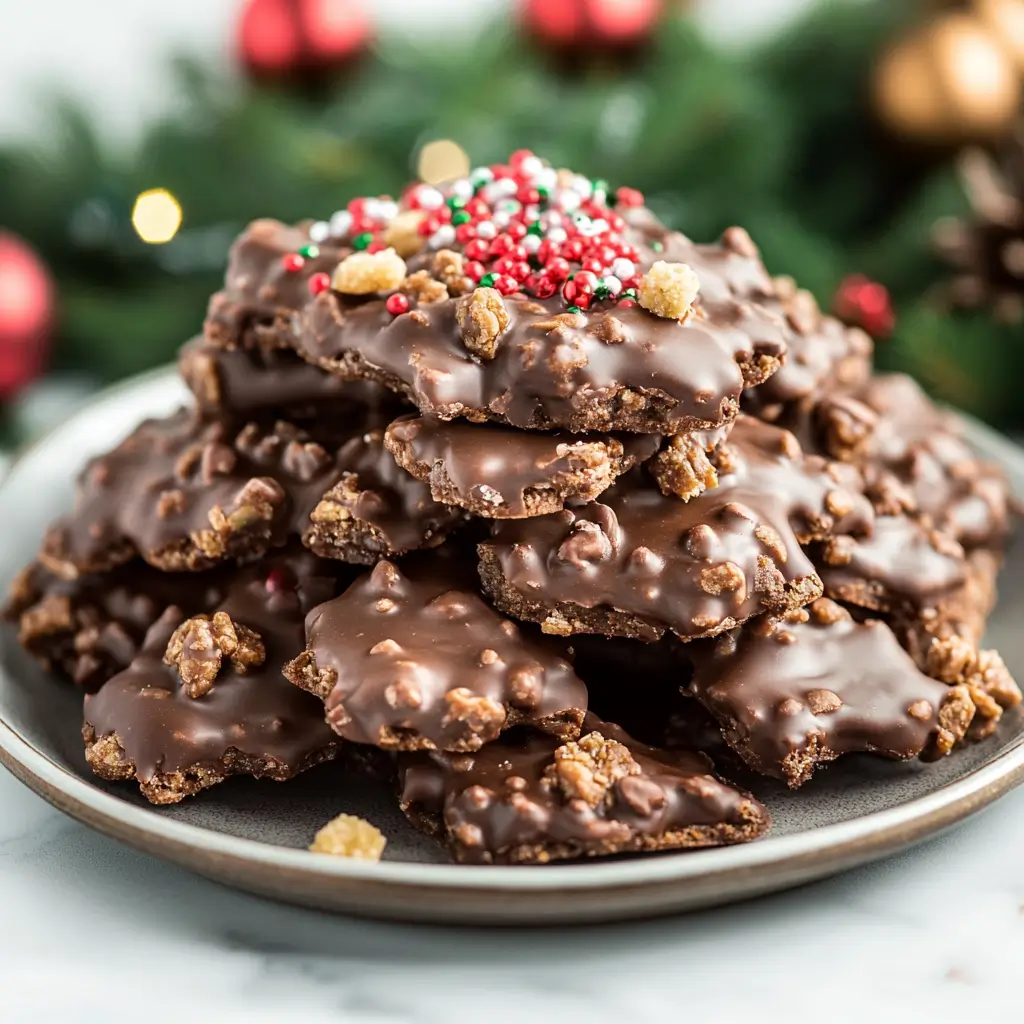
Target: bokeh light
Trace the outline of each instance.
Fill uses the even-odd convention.
[[[177,199],[166,189],[159,188],[144,191],[136,198],[132,213],[132,223],[139,237],[145,242],[151,244],[163,244],[170,241],[177,233],[182,223],[182,209]]]

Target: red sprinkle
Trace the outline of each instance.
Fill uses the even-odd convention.
[[[455,236],[456,240],[459,244],[466,245],[476,239],[476,228],[474,224],[467,222],[458,225],[455,230]]]
[[[507,226],[506,232],[514,241],[519,242],[526,236],[527,232],[526,226],[522,223],[518,221],[514,221]]]
[[[388,248],[381,240],[375,240],[367,246],[365,251],[370,254],[372,254],[383,251]]]
[[[466,258],[470,260],[483,260],[488,256],[490,248],[488,240],[476,238],[466,244],[465,253]]]
[[[386,308],[388,312],[394,316],[397,316],[408,312],[410,305],[408,298],[404,294],[396,292],[388,297],[386,301]]]
[[[464,272],[471,280],[478,281],[483,277],[486,272],[484,265],[479,260],[473,260],[466,263],[463,268]]]
[[[282,257],[281,262],[283,269],[289,273],[296,273],[302,270],[305,265],[305,260],[299,253],[288,253]]]
[[[630,207],[638,207],[643,205],[644,201],[644,197],[642,193],[635,189],[627,187],[620,187],[616,193],[616,198],[619,205]]]
[[[555,294],[557,287],[555,283],[546,273],[540,272],[531,275],[526,281],[526,286],[529,291],[538,298],[545,299],[550,297]]]
[[[330,275],[325,272],[319,272],[314,274],[309,278],[308,287],[311,294],[315,296],[329,289],[331,282]]]
[[[565,259],[561,257],[556,257],[546,262],[544,269],[547,274],[553,281],[558,282],[565,281],[571,271],[570,263]]]
[[[509,295],[518,292],[520,288],[519,282],[509,275],[501,275],[495,280],[494,287],[503,295]]]
[[[268,574],[265,581],[265,588],[270,593],[276,593],[294,588],[294,580],[292,574],[289,570],[282,568],[274,568]]]
[[[621,300],[616,304],[620,307],[626,308],[630,308],[636,306],[637,304],[635,300],[626,298]]]

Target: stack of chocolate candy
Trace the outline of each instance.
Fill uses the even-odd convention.
[[[521,152],[445,186],[412,185],[400,199],[356,199],[329,219],[292,226],[257,220],[234,244],[224,290],[213,297],[202,336],[184,346],[179,367],[196,401],[170,417],[149,421],[82,471],[75,511],[51,526],[37,560],[15,583],[8,608],[27,649],[83,687],[86,759],[103,779],[134,779],[153,803],[172,803],[239,773],[284,780],[335,756],[388,773],[410,820],[442,838],[462,862],[523,862],[749,841],[769,828],[764,806],[717,773],[706,753],[800,787],[823,763],[852,752],[932,759],[988,734],[1021,694],[996,653],[978,649],[1007,533],[1008,490],[1001,473],[975,459],[955,422],[905,377],[872,375],[870,339],[822,314],[809,294],[767,273],[747,232],[735,227],[707,246],[662,227],[631,188],[617,191]]]

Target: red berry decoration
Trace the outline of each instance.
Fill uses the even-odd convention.
[[[520,0],[521,21],[525,28],[541,42],[558,49],[575,49],[581,47],[593,47],[611,49],[635,46],[650,39],[664,7],[664,0]]]
[[[315,296],[329,289],[331,282],[330,275],[325,272],[319,272],[314,274],[309,278],[308,287],[311,294]]]
[[[896,320],[887,287],[860,274],[852,274],[843,279],[836,293],[833,305],[836,315],[847,324],[860,327],[875,338],[886,338],[894,329]]]
[[[386,301],[386,309],[391,315],[396,316],[409,312],[410,304],[408,299],[404,294],[396,292],[388,297]]]
[[[48,353],[51,327],[54,319],[55,291],[50,273],[33,251],[15,235],[0,231],[0,399],[8,399],[37,378],[45,365]]]
[[[284,270],[289,273],[296,273],[302,270],[305,265],[305,261],[304,257],[297,253],[288,253],[283,256],[281,260],[281,264]]]
[[[237,49],[241,62],[254,77],[274,79],[301,79],[341,70],[350,64],[367,49],[372,35],[371,26],[358,0],[246,0],[237,29]]]

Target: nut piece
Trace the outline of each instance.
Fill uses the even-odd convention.
[[[696,273],[688,264],[657,261],[642,278],[639,293],[639,304],[657,316],[673,319],[682,319],[689,315],[699,291],[700,282]]]
[[[559,788],[567,800],[580,799],[594,809],[610,798],[610,791],[619,780],[628,776],[640,774],[641,770],[628,748],[617,741],[605,739],[599,732],[593,732],[577,741],[571,741],[556,749],[554,756],[555,762],[545,770],[545,782]]]
[[[386,844],[386,839],[379,829],[359,817],[343,813],[331,820],[319,830],[309,848],[310,852],[367,861],[380,861]]]
[[[703,446],[690,435],[681,435],[670,438],[667,446],[653,457],[647,466],[666,496],[675,496],[687,501],[718,485],[718,476],[716,468],[711,462]]]
[[[460,328],[463,343],[468,350],[483,359],[492,360],[496,353],[498,339],[509,323],[509,316],[500,293],[496,289],[488,287],[477,287],[467,301],[460,303],[457,308],[457,318]]]
[[[258,633],[233,621],[225,611],[215,613],[212,617],[201,615],[188,619],[179,626],[171,636],[163,659],[165,664],[177,667],[187,694],[191,699],[200,698],[210,691],[222,665],[224,656],[229,657],[236,672],[243,675],[249,668],[261,665],[266,657],[264,645]]]
[[[407,258],[419,252],[423,247],[425,239],[419,232],[419,225],[426,215],[425,211],[417,210],[407,210],[397,214],[384,230],[382,237],[384,244],[394,249],[400,257]]]
[[[405,262],[392,247],[376,253],[354,252],[347,257],[335,268],[332,279],[332,286],[335,291],[351,295],[365,295],[396,290],[406,278],[407,270]]]

